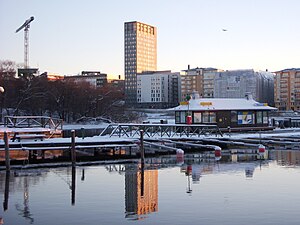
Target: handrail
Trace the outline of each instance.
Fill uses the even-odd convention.
[[[4,119],[4,125],[5,127],[24,128],[31,128],[35,127],[48,128],[52,130],[62,129],[63,124],[63,120],[57,118],[53,118],[46,116],[5,116]]]

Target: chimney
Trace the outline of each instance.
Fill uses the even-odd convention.
[[[188,70],[190,70],[190,65],[188,65]]]

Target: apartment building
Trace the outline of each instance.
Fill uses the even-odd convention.
[[[152,71],[154,72],[149,71],[137,74],[137,107],[144,108],[165,108],[174,107],[179,104],[180,96],[180,72],[172,72],[169,70],[166,71]]]
[[[300,110],[300,68],[291,68],[275,72],[274,92],[274,96],[275,106],[276,107],[280,110],[296,110],[296,111]]]
[[[214,81],[213,94],[215,98],[244,98],[247,94],[251,94],[255,100],[260,102],[267,103],[270,105],[274,106],[274,74],[266,71],[259,71],[257,72],[252,69],[247,69],[243,70],[227,70],[222,72],[218,72],[215,74]]]
[[[125,22],[124,27],[124,59],[125,88],[125,101],[128,106],[135,106],[137,103],[137,73],[141,73],[144,71],[157,71],[157,31],[156,27],[143,23],[135,21],[131,22]]]
[[[212,87],[213,91],[213,86],[212,86],[214,75],[213,77],[213,72],[218,71],[217,69],[213,68],[193,68],[191,69],[189,65],[187,70],[182,70],[180,74],[181,76],[181,101],[185,100],[187,95],[193,95],[197,94],[201,97],[207,96],[205,97],[210,96],[211,89],[208,89]]]
[[[103,73],[102,73],[99,71],[82,71],[81,75],[67,76],[64,77],[64,79],[68,80],[72,80],[75,82],[87,82],[92,86],[97,88],[99,87],[103,87],[106,83],[107,85],[107,74]]]

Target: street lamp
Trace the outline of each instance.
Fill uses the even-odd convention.
[[[0,92],[3,93],[4,91],[4,89],[1,85],[0,87]]]
[[[187,94],[186,96],[186,100],[188,104],[186,105],[188,105],[188,109],[186,118],[186,122],[187,124],[191,124],[192,122],[192,118],[190,114],[190,109],[189,108],[190,102],[189,102],[191,98],[190,94]]]

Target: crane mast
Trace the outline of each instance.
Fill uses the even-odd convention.
[[[24,22],[24,24],[19,27],[16,31],[16,33],[23,29],[24,29],[24,68],[27,69],[29,68],[29,32],[30,24],[34,19],[34,18],[32,15],[29,19]]]

